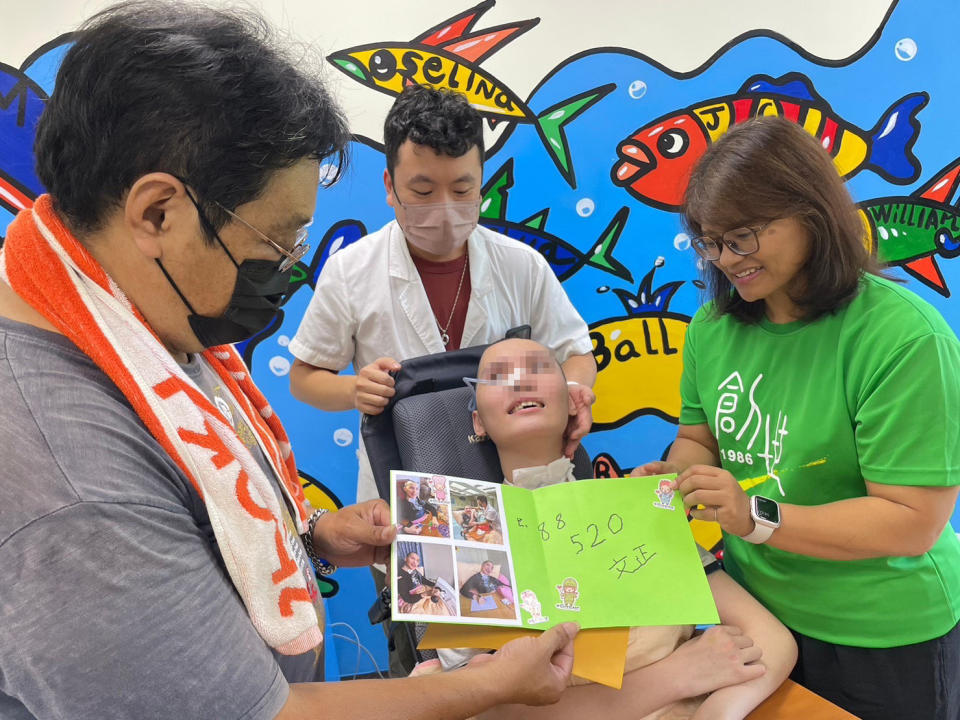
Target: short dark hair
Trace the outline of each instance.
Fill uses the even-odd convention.
[[[828,153],[813,136],[796,124],[777,116],[755,118],[733,127],[706,152],[692,172],[683,203],[683,221],[692,236],[703,235],[703,226],[731,229],[786,217],[795,217],[810,235],[810,252],[800,270],[803,282],[797,296],[791,298],[810,321],[840,309],[856,295],[862,273],[879,273],[878,264],[865,245],[865,227],[850,196]],[[764,301],[748,302],[741,298],[724,274],[710,262],[702,261],[703,273],[717,315],[730,314],[746,323],[758,322],[764,315]]]
[[[184,179],[194,188],[215,230],[229,219],[213,202],[232,210],[259,197],[273,172],[307,158],[320,160],[333,155],[340,170],[349,136],[343,115],[319,79],[302,71],[282,50],[264,19],[252,12],[209,8],[198,4],[151,0],[118,4],[95,15],[80,28],[58,71],[55,89],[38,124],[35,148],[38,177],[52,195],[57,209],[76,232],[97,231],[136,180],[148,172],[165,171]]]
[[[392,177],[399,149],[406,140],[429,147],[435,151],[453,157],[461,157],[476,145],[482,164],[484,152],[482,118],[479,112],[470,106],[465,95],[451,90],[413,84],[404,89],[388,113],[384,127],[384,138],[387,169]]]

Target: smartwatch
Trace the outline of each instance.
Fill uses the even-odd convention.
[[[750,498],[750,512],[755,524],[754,530],[747,535],[742,537],[743,540],[754,544],[761,544],[767,541],[774,531],[780,527],[781,522],[779,504],[774,500],[759,495],[755,495]]]

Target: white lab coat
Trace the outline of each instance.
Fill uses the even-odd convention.
[[[398,361],[444,351],[437,322],[399,225],[395,220],[330,257],[319,276],[313,297],[289,349],[292,354],[305,363],[338,372],[352,363],[356,371],[384,355]],[[535,249],[478,225],[468,240],[469,269],[472,288],[460,347],[489,343],[502,338],[508,329],[529,323],[532,338],[551,349],[561,363],[572,355],[593,352],[587,326],[569,300],[545,259]],[[361,443],[357,502],[379,497]]]

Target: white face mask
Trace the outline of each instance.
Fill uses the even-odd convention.
[[[473,230],[478,224],[480,200],[435,203],[411,205],[404,204],[396,198],[398,203],[404,210],[405,219],[401,226],[407,241],[412,245],[427,254],[440,257],[449,255],[464,246]]]

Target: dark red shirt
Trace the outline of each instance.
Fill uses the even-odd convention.
[[[435,262],[419,258],[410,254],[418,271],[437,323],[446,330],[450,340],[445,347],[446,351],[460,348],[471,289],[470,271],[468,265],[468,253],[464,253],[462,257],[451,261]],[[458,285],[461,289],[457,297]],[[441,332],[439,326],[437,332]]]

